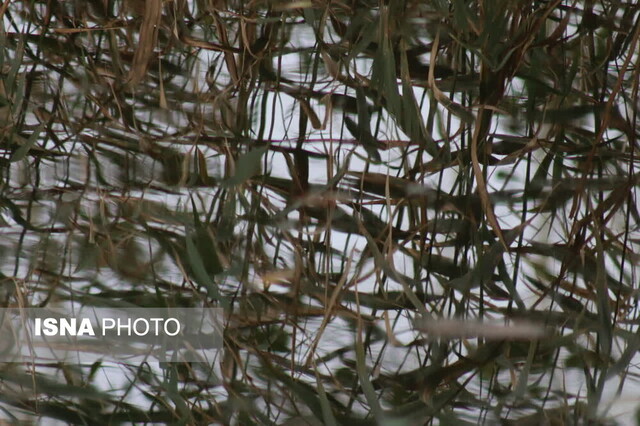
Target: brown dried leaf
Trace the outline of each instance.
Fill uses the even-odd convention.
[[[162,0],[146,0],[145,5],[142,23],[140,29],[139,43],[134,55],[133,63],[129,75],[129,80],[128,82],[130,86],[136,86],[145,76],[149,63],[152,58],[153,52],[157,43],[158,31],[161,22],[162,12]]]

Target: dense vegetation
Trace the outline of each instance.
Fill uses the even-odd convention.
[[[625,423],[635,417],[638,376],[636,352],[640,349],[638,176],[640,9],[634,1],[330,1],[125,0],[29,1],[0,4],[0,171],[0,299],[4,306],[53,306],[68,302],[99,306],[217,306],[225,311],[224,347],[215,365],[3,365],[0,369],[0,412],[5,420],[56,420],[81,424],[144,422],[195,424],[517,424],[521,425]]]

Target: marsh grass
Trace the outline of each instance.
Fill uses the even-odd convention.
[[[262,2],[129,0],[104,2],[2,2],[0,41],[1,295],[4,306],[48,306],[60,304],[143,306],[215,306],[225,308],[225,344],[215,365],[114,366],[110,365],[7,365],[0,370],[0,397],[4,418],[95,424],[142,422],[181,424],[570,424],[627,423],[637,408],[635,402],[610,406],[638,388],[637,352],[640,347],[637,302],[640,239],[638,205],[638,45],[640,18],[635,2],[532,1]]]

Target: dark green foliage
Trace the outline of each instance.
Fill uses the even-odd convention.
[[[637,395],[639,338],[637,302],[640,271],[638,112],[640,8],[632,1],[396,1],[392,2],[131,0],[106,2],[5,2],[0,8],[0,297],[3,306],[48,306],[68,300],[88,306],[217,306],[225,309],[224,349],[214,365],[165,365],[154,371],[145,366],[72,365],[0,366],[0,417],[9,421],[53,419],[72,424],[433,424],[627,424],[639,416],[635,400],[621,408],[622,394]],[[458,319],[453,330],[440,323],[440,338],[423,334],[417,324],[440,318]],[[127,379],[110,389],[103,376]],[[537,327],[537,335],[517,321]]]

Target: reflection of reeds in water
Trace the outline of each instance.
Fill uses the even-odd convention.
[[[638,12],[633,2],[330,2],[128,1],[118,2],[4,2],[0,9],[0,298],[3,303],[42,307],[69,300],[88,306],[221,306],[226,312],[224,359],[210,369],[168,365],[153,373],[138,365],[122,367],[127,387],[110,386],[102,366],[32,366],[29,374],[0,376],[0,408],[69,423],[140,422],[206,424],[322,423],[437,424],[562,421],[570,425],[605,422],[608,393],[636,390],[636,310],[640,214],[637,208]],[[39,391],[16,398],[7,390],[29,384]]]

